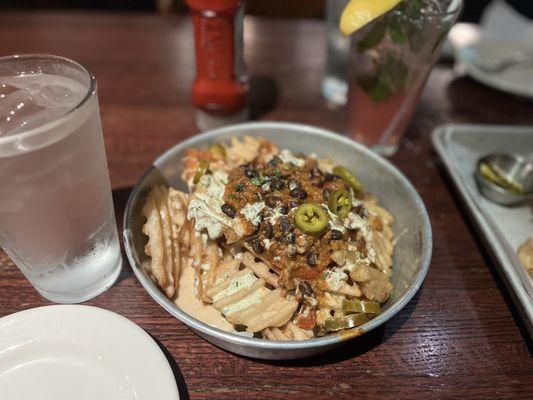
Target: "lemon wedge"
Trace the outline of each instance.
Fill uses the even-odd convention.
[[[340,21],[340,29],[344,35],[350,35],[368,23],[389,11],[399,4],[403,0],[351,0],[342,13]]]

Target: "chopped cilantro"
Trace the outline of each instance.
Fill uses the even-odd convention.
[[[235,200],[238,198],[233,194],[232,193],[229,197],[230,200]]]
[[[236,185],[235,186],[235,191],[238,192],[239,192],[245,189],[245,187],[244,183],[241,182]]]
[[[283,168],[286,172],[287,171],[290,169],[289,165],[284,165]]]
[[[251,183],[256,186],[261,186],[263,181],[263,178],[261,177],[255,177],[251,179]]]
[[[276,169],[276,170],[273,171],[273,175],[277,178],[281,178],[281,174],[280,171]]]

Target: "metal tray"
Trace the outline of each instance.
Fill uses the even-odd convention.
[[[518,259],[516,251],[520,244],[533,234],[533,204],[524,204],[513,207],[504,207],[491,202],[480,194],[474,176],[476,162],[481,157],[493,152],[503,152],[519,154],[527,158],[533,156],[533,127],[520,127],[488,125],[447,125],[435,129],[432,134],[433,145],[457,188],[469,212],[498,266],[500,274],[508,288],[529,332],[533,337],[533,282]]]

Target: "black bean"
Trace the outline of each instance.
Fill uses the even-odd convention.
[[[328,201],[329,199],[329,198],[331,191],[330,189],[324,189],[322,192],[322,196],[325,201]]]
[[[296,198],[300,199],[302,200],[306,198],[308,194],[307,193],[305,190],[299,187],[297,187],[290,191],[290,196]]]
[[[284,215],[287,215],[289,211],[289,207],[286,205],[284,205],[280,207],[280,213]]]
[[[273,196],[267,196],[265,199],[265,204],[269,207],[273,208],[277,206],[281,201],[282,200],[281,197],[271,195]]]
[[[336,177],[336,175],[330,173],[326,173],[324,177],[324,181],[327,182],[333,181]]]
[[[249,178],[251,179],[257,177],[258,175],[258,174],[257,170],[251,167],[249,167],[244,170],[244,174]]]
[[[306,255],[306,258],[307,262],[310,266],[314,266],[317,264],[318,260],[318,255],[315,251],[311,250],[309,250]]]
[[[299,290],[302,295],[310,297],[314,296],[314,292],[312,288],[307,281],[301,281],[298,286]]]
[[[295,240],[295,236],[294,232],[285,232],[281,237],[281,242],[285,244],[294,244]],[[296,247],[294,250],[296,254]]]
[[[285,188],[285,182],[280,179],[273,179],[270,184],[270,188],[275,191],[277,190],[281,190]]]
[[[236,324],[235,323],[234,328],[237,332],[242,332],[246,330],[247,328],[247,326],[242,324]]]
[[[356,213],[358,215],[363,218],[367,218],[368,216],[368,211],[365,207],[360,204],[356,205],[357,206],[352,207],[352,211]]]
[[[333,229],[332,231],[331,229],[331,236],[333,240],[341,240],[343,239],[343,235],[341,231]]]
[[[247,243],[252,243],[257,241],[258,240],[257,235],[251,235],[246,238],[243,240]]]
[[[267,163],[271,166],[275,166],[273,167],[280,165],[282,162],[281,158],[277,157],[279,156],[275,156]]]
[[[288,217],[283,217],[281,218],[280,219],[280,224],[282,231],[286,232],[287,231],[291,232],[294,230],[294,226],[293,224]]]
[[[252,249],[257,253],[261,253],[265,250],[263,244],[258,240],[257,240],[252,243]]]
[[[269,221],[263,221],[262,225],[262,228],[264,235],[267,239],[271,239],[273,236],[273,228]]]
[[[234,218],[236,215],[236,211],[235,207],[227,203],[224,203],[221,207],[222,212],[231,218]]]
[[[301,203],[297,200],[291,200],[288,204],[289,207],[292,208],[298,207],[300,204]]]

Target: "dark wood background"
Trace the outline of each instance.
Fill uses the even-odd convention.
[[[120,12],[155,11],[173,13],[186,13],[188,8],[185,0],[74,0],[1,0],[0,9],[23,10],[54,9],[59,10],[109,10]],[[290,18],[323,18],[326,0],[245,0],[247,13],[251,15]],[[461,21],[475,22],[479,21],[483,11],[492,0],[463,0],[464,6]],[[529,0],[504,0],[525,16],[533,19],[533,3]]]
[[[410,179],[421,195],[429,211],[434,235],[434,251],[429,273],[421,290],[401,312],[384,326],[330,353],[313,358],[286,362],[255,361],[230,354],[205,342],[168,314],[151,299],[133,276],[127,260],[117,284],[107,292],[87,303],[120,313],[140,325],[160,343],[172,363],[184,399],[386,399],[441,398],[504,399],[531,398],[533,386],[533,366],[530,341],[494,265],[480,244],[430,146],[429,133],[438,125],[451,122],[533,124],[532,104],[483,87],[446,64],[438,64],[431,75],[401,149],[391,160]],[[98,78],[100,104],[118,221],[121,217],[130,188],[157,155],[170,146],[196,133],[189,93],[194,74],[193,46],[190,21],[186,17],[38,12],[40,13],[0,13],[0,56],[15,53],[51,53],[73,58],[89,68]],[[344,125],[344,110],[329,110],[318,93],[324,60],[324,26],[320,21],[263,19],[251,18],[246,21],[246,57],[252,79],[254,109],[261,119],[303,122],[340,131]],[[40,297],[4,253],[0,251],[0,316],[49,303]]]

